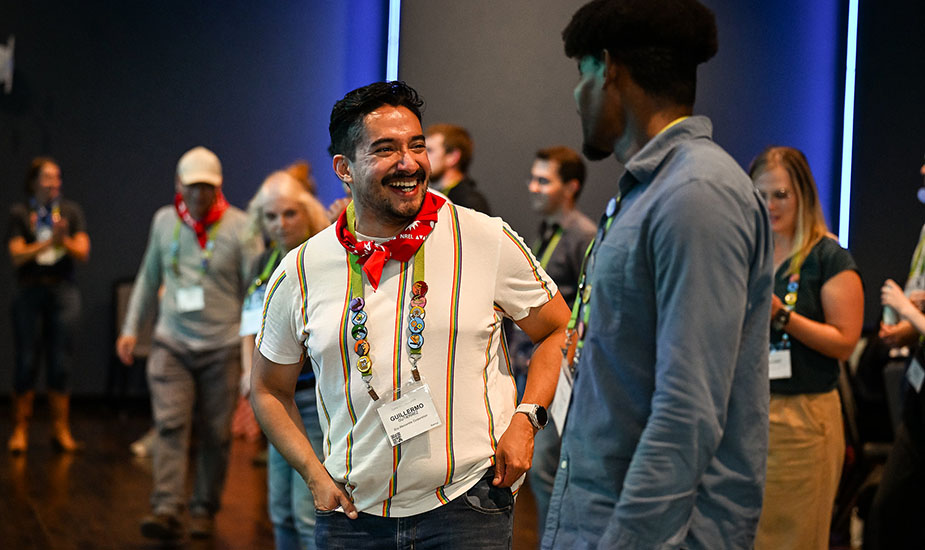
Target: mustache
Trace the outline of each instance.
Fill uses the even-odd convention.
[[[422,167],[413,172],[400,172],[384,177],[382,181],[383,184],[387,184],[398,181],[413,179],[424,182],[426,178],[426,174]]]

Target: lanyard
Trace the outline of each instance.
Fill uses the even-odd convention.
[[[271,274],[273,269],[276,265],[277,260],[279,256],[279,248],[274,248],[274,249],[270,257],[263,270],[257,279],[251,283],[245,295],[248,296],[252,294],[255,290],[266,282]]]
[[[368,331],[367,325],[368,315],[365,310],[364,287],[361,267],[356,254],[348,253],[350,273],[350,319],[352,324],[351,335],[355,342],[354,349],[357,355],[356,367],[362,377],[371,398],[376,401],[380,398],[371,385],[372,373],[371,345],[367,339]],[[408,318],[408,333],[407,343],[409,350],[409,357],[412,367],[411,373],[415,383],[421,379],[417,364],[422,354],[425,310],[428,285],[424,280],[425,270],[425,243],[422,243],[414,255],[413,280]],[[347,211],[347,227],[353,231],[354,221],[352,213]]]
[[[200,273],[205,274],[209,265],[215,245],[215,235],[222,220],[220,220],[212,224],[208,232],[208,239],[206,245],[202,251],[202,256],[200,268]],[[171,264],[175,275],[179,276],[179,247],[180,233],[182,222],[178,219],[175,225],[173,233],[173,240],[171,244]]]
[[[909,275],[909,279],[915,276],[920,275],[925,271],[925,230],[923,233],[915,249],[912,263],[910,267]]]
[[[784,308],[791,312],[793,311],[797,300],[797,294],[799,287],[800,274],[799,270],[795,273],[791,274],[788,281],[787,290],[783,300],[784,304]],[[790,349],[790,338],[788,333],[782,330],[781,342],[778,348],[781,349]]]
[[[61,212],[59,200],[55,199],[49,206],[39,205],[35,199],[30,199],[30,204],[32,212],[30,216],[33,234],[37,233],[40,221],[44,226],[52,227],[54,223],[61,219]],[[47,216],[50,221],[48,222],[44,221]]]
[[[440,191],[442,193],[447,196],[450,191],[461,183],[462,179],[461,179],[447,183]]]
[[[547,267],[552,255],[560,241],[564,231],[561,226],[557,226],[555,231],[547,243],[546,247],[542,250],[542,255],[540,259],[540,264],[544,271]],[[539,247],[543,245],[541,240],[537,245],[537,249],[535,253],[539,251]]]
[[[591,287],[589,276],[593,269],[599,245],[611,227],[622,203],[622,193],[618,193],[615,197],[611,198],[600,221],[596,235],[587,248],[583,259],[577,288],[578,292],[572,307],[571,315],[567,327],[566,345],[563,351],[564,356],[570,347],[573,337],[577,334],[578,340],[574,357],[570,365],[571,370],[574,374],[583,347],[590,316],[590,309]]]

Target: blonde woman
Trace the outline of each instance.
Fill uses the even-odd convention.
[[[249,373],[259,321],[268,280],[278,264],[287,253],[330,224],[324,208],[308,190],[307,186],[287,171],[278,171],[267,177],[248,207],[254,231],[263,234],[272,244],[257,262],[242,314],[242,354],[248,375],[242,381],[242,393],[249,393]],[[305,483],[296,471],[292,469],[281,455],[271,445],[268,458],[268,502],[277,550],[302,550],[314,548],[314,501]],[[296,387],[295,400],[310,441],[319,455],[323,454],[322,435],[317,413],[313,374],[310,365],[305,365]]]
[[[787,147],[771,147],[762,152],[753,162],[749,173],[768,206],[774,241],[775,282],[771,313],[770,387],[771,391],[769,452],[764,500],[755,546],[759,550],[828,550],[832,509],[843,464],[845,444],[840,402],[836,388],[841,360],[847,359],[859,339],[863,320],[863,289],[855,261],[827,230],[814,180],[807,161],[800,151]]]

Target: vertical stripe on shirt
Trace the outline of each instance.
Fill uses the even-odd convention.
[[[545,292],[550,300],[553,298],[553,294],[549,288],[548,281],[540,276],[538,269],[539,265],[532,257],[530,252],[526,248],[517,236],[513,234],[509,228],[504,227],[503,232],[517,247],[521,252],[532,270],[535,280],[540,283],[542,288]]]
[[[450,298],[449,327],[447,360],[446,383],[446,449],[447,471],[444,486],[437,488],[437,498],[444,504],[450,501],[444,492],[444,487],[452,482],[455,471],[455,463],[453,433],[453,407],[455,359],[458,335],[458,320],[461,282],[462,274],[462,243],[458,215],[455,206],[450,204],[450,214],[449,219],[451,231],[453,236],[453,275]]]
[[[286,272],[284,270],[272,284],[267,293],[264,303],[262,314],[260,331],[259,332],[259,338],[256,343],[255,347],[259,349],[263,338],[265,325],[270,301],[281,284],[286,277]]]
[[[298,264],[298,277],[302,301],[301,305],[302,323],[302,327],[307,327],[308,323],[307,304],[307,279],[305,269],[304,255],[305,253],[307,241],[301,245],[297,254]]]
[[[495,330],[494,329],[490,332],[485,351],[485,365],[482,369],[483,389],[483,397],[487,418],[487,425],[489,438],[493,454],[497,449],[497,440],[495,436],[494,425],[494,421],[489,394],[489,390],[488,367],[491,363],[491,353]],[[494,326],[498,326],[496,323]]]
[[[346,437],[345,466],[345,484],[349,485],[349,477],[352,470],[353,448],[354,438],[353,431],[357,422],[357,417],[352,400],[350,388],[351,377],[350,360],[350,346],[346,335],[350,333],[349,309],[352,293],[351,275],[353,268],[349,253],[345,255],[347,267],[347,288],[342,309],[342,317],[340,322],[339,341],[341,352],[341,360],[344,379],[344,392],[347,409],[352,425]]]
[[[324,430],[325,436],[323,454],[317,458],[324,464],[324,458],[330,454],[332,446],[331,441],[331,418],[326,405],[324,401],[324,397],[319,388],[318,395],[318,402],[322,409],[326,422],[327,429]]]
[[[405,262],[402,266],[399,281],[398,295],[396,299],[396,305],[393,342],[392,379],[393,387],[396,397],[400,396],[401,380],[401,362],[403,343],[404,314],[408,290],[408,277],[412,270],[408,268],[411,262]],[[388,497],[383,503],[383,516],[388,518],[391,505],[391,498],[397,493],[398,483],[398,466],[401,455],[401,443],[392,447],[393,471],[389,481],[389,488]]]

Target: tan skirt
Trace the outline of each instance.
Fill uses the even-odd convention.
[[[837,390],[822,394],[772,395],[770,403],[770,430],[767,475],[762,512],[760,517],[755,546],[756,550],[827,550],[829,546],[830,525],[834,502],[844,460],[845,446],[844,431],[840,400]]]

